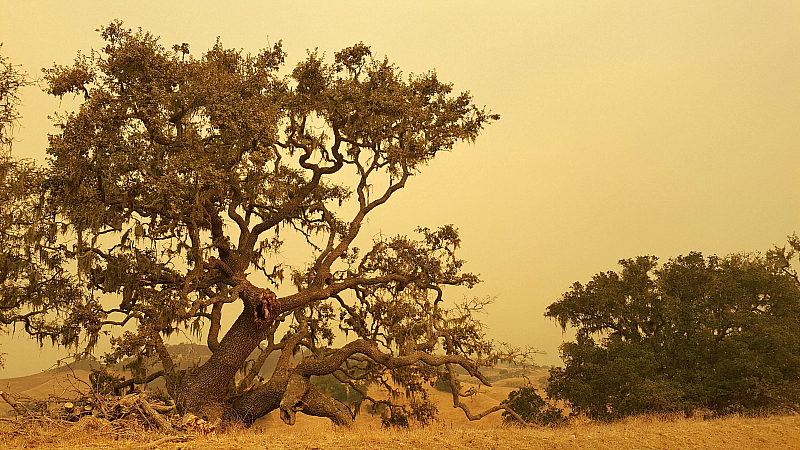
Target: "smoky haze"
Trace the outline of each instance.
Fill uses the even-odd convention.
[[[466,295],[497,297],[484,318],[492,338],[518,345],[531,345],[547,353],[536,360],[541,364],[559,364],[558,347],[566,337],[542,312],[576,281],[585,281],[598,271],[615,270],[618,259],[650,254],[665,259],[695,250],[708,254],[766,250],[800,228],[800,81],[800,2],[564,2],[248,2],[135,2],[55,2],[10,0],[0,3],[1,52],[36,78],[43,67],[71,63],[79,49],[85,53],[103,44],[95,29],[117,18],[159,36],[164,47],[188,41],[195,56],[211,47],[219,35],[224,45],[254,53],[282,39],[289,69],[315,47],[328,56],[361,40],[409,74],[436,70],[441,80],[453,82],[455,91],[469,90],[477,102],[503,117],[486,129],[474,144],[460,144],[451,153],[440,155],[369,221],[368,234],[412,233],[415,227],[454,223],[460,230],[466,270],[480,274],[483,282],[471,291],[451,291],[455,301]],[[48,133],[53,131],[48,115],[71,106],[71,99],[51,99],[34,86],[22,90],[21,127],[16,130],[15,156],[44,160]],[[39,347],[25,338],[0,337],[6,363],[0,377],[24,376],[51,366],[59,351]]]

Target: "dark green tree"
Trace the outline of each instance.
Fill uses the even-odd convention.
[[[575,411],[605,421],[639,413],[681,411],[706,408],[721,414],[729,412],[797,409],[800,402],[800,285],[790,263],[795,254],[789,249],[775,249],[765,257],[754,255],[734,255],[724,258],[693,253],[673,259],[659,267],[655,257],[642,257],[620,261],[621,273],[611,271],[597,274],[585,285],[577,283],[558,301],[549,306],[546,315],[558,321],[562,328],[576,327],[577,342],[563,344],[561,351],[566,367],[553,369],[547,391],[551,398],[567,400]]]
[[[409,392],[437,377],[437,367],[455,363],[486,384],[478,366],[497,357],[497,350],[486,340],[471,307],[444,308],[443,287],[475,285],[479,277],[464,270],[455,253],[461,242],[454,226],[417,229],[418,237],[378,237],[365,251],[353,245],[369,214],[385,203],[440,152],[451,150],[458,141],[474,141],[485,125],[500,118],[474,105],[468,93],[456,94],[433,73],[405,76],[387,60],[374,58],[370,48],[360,43],[336,53],[331,63],[313,51],[287,75],[281,75],[285,55],[279,43],[252,56],[217,44],[199,58],[189,53],[188,43],[165,49],[152,34],[114,22],[100,30],[107,44],[99,51],[79,55],[72,66],[55,66],[44,73],[50,95],[82,97],[80,109],[60,116],[57,133],[50,137],[48,167],[20,165],[2,175],[2,322],[21,323],[30,335],[90,351],[102,332],[128,327],[114,339],[109,363],[125,357],[158,356],[164,369],[148,377],[163,375],[180,412],[208,417],[252,420],[278,408],[285,422],[294,424],[296,412],[328,417],[337,424],[352,423],[353,411],[313,386],[311,377],[331,374],[350,388],[373,382]],[[212,357],[192,370],[178,370],[162,338],[181,330],[205,334]],[[281,264],[284,242],[305,244],[310,258],[301,268]],[[280,350],[278,365],[269,380],[257,376],[268,354]],[[222,317],[237,316],[230,329],[221,336]],[[332,347],[337,332],[347,336],[346,345]]]

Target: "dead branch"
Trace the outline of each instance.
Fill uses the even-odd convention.
[[[119,393],[123,389],[131,386],[134,384],[146,384],[151,382],[156,379],[165,375],[164,369],[159,371],[152,373],[145,378],[131,378],[127,380],[121,382],[113,386],[114,392]]]
[[[146,399],[145,397],[140,395],[137,402],[139,406],[148,419],[152,420],[160,431],[167,433],[172,431],[172,427],[168,420],[165,418],[154,409]]]
[[[4,401],[10,405],[19,415],[24,416],[29,416],[30,412],[20,403],[14,399],[6,392],[0,390],[0,397],[2,397]]]

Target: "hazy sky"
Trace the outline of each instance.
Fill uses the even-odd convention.
[[[360,40],[410,74],[436,69],[440,78],[472,93],[476,102],[503,116],[472,145],[460,145],[451,153],[441,155],[370,220],[370,232],[409,233],[418,225],[433,227],[452,222],[460,228],[463,240],[461,255],[485,282],[471,291],[453,295],[497,296],[486,318],[491,338],[519,345],[532,345],[548,353],[538,358],[539,364],[559,364],[557,348],[564,336],[554,323],[543,318],[543,311],[576,281],[585,282],[598,271],[615,270],[618,259],[650,254],[664,259],[693,251],[723,255],[734,252],[766,250],[800,227],[800,1],[694,1],[501,1],[309,2],[305,1],[200,2],[26,1],[0,0],[0,37],[2,53],[37,77],[42,67],[70,63],[79,49],[86,53],[103,45],[96,29],[116,18],[159,35],[164,46],[188,41],[195,56],[211,46],[219,35],[224,45],[253,52],[282,39],[290,67],[314,47],[329,55]],[[47,118],[60,104],[34,87],[23,91],[22,128],[16,131],[15,155],[44,159],[47,133],[53,130]],[[54,352],[2,336],[0,350],[9,354],[1,377],[25,375],[51,366]]]

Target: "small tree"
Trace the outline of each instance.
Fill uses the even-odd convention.
[[[602,272],[585,285],[576,282],[561,300],[549,306],[546,315],[555,319],[563,328],[574,326],[577,330],[577,342],[563,344],[561,351],[566,367],[552,369],[547,391],[550,398],[567,400],[575,411],[600,420],[611,420],[633,414],[707,408],[719,413],[797,408],[800,401],[800,285],[788,262],[794,255],[788,250],[775,250],[765,258],[753,255],[704,258],[699,252],[676,258],[659,267],[654,256],[619,261],[623,272]]]
[[[515,424],[519,424],[524,423],[545,426],[552,426],[564,424],[567,420],[562,409],[559,408],[547,401],[538,394],[535,387],[529,384],[509,393],[507,400],[503,403],[510,409],[503,411],[502,415],[504,423]]]
[[[211,419],[238,418],[248,422],[278,408],[283,420],[292,425],[297,411],[330,418],[336,424],[351,424],[354,411],[315,387],[310,377],[331,375],[352,389],[373,382],[393,391],[413,392],[436,377],[437,367],[455,363],[486,384],[478,366],[499,356],[473,315],[480,300],[449,309],[442,303],[445,286],[475,286],[479,277],[464,271],[456,253],[461,241],[455,227],[417,228],[417,236],[378,237],[366,250],[353,245],[368,215],[383,205],[440,152],[451,150],[458,141],[474,141],[485,126],[500,117],[475,106],[468,93],[456,94],[433,73],[405,77],[389,60],[374,58],[370,48],[360,43],[336,53],[332,64],[313,51],[286,76],[279,75],[285,56],[280,43],[251,56],[218,44],[197,59],[186,43],[166,50],[152,34],[114,22],[100,30],[107,46],[45,72],[50,95],[76,94],[84,99],[78,111],[59,118],[59,132],[50,138],[48,167],[18,165],[4,177],[2,212],[3,277],[0,307],[4,323],[20,323],[34,337],[91,351],[99,336],[109,328],[134,327],[113,339],[114,348],[106,360],[157,355],[164,370],[149,376],[162,375],[179,411]],[[178,370],[162,338],[180,330],[205,334],[212,357],[194,370]],[[310,256],[305,266],[286,266],[279,256],[285,242],[304,243]],[[269,380],[257,381],[262,363],[274,351],[281,351],[277,367]],[[230,329],[221,337],[223,315],[239,314]],[[337,332],[349,338],[344,346],[332,346]],[[259,347],[262,351],[252,364],[247,357]]]

